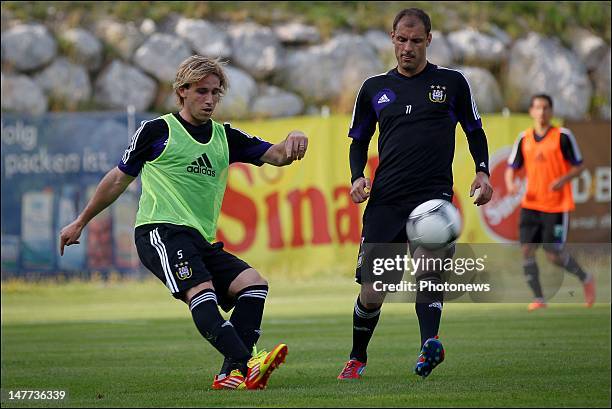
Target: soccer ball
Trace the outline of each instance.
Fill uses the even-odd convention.
[[[411,243],[422,246],[428,249],[432,250],[441,248],[454,241],[459,237],[462,227],[461,217],[455,206],[446,200],[438,199],[434,199],[423,203],[416,207],[411,213],[406,224],[406,228],[407,236]]]

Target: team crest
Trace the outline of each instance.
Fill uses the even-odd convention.
[[[446,88],[445,86],[435,85],[431,85],[430,90],[428,94],[429,98],[430,101],[436,103],[444,103],[446,100]]]
[[[562,239],[565,231],[564,226],[565,225],[558,225],[558,224],[554,226],[554,238],[558,240]]]
[[[178,264],[175,264],[175,268],[177,268],[176,273],[177,277],[181,280],[185,280],[191,277],[192,275],[192,271],[190,267],[188,266],[188,262],[182,262]]]

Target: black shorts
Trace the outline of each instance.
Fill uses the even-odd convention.
[[[568,212],[554,213],[549,213],[525,208],[521,208],[520,217],[520,244],[527,244],[529,243],[536,244],[542,243],[545,250],[557,252],[562,250],[567,238],[569,217]]]
[[[229,311],[233,306],[234,300],[228,296],[228,290],[231,283],[239,274],[250,267],[247,263],[224,250],[222,242],[212,243],[207,242],[197,230],[191,227],[169,224],[148,224],[135,228],[135,241],[139,257],[143,264],[165,284],[175,298],[182,299],[186,290],[204,282],[212,280],[220,305],[225,311]]]
[[[389,205],[383,205],[367,206],[364,212],[362,234],[355,275],[355,279],[357,283],[361,284],[361,266],[363,259],[363,243],[379,244],[400,243],[409,243],[406,231],[406,223],[412,211],[420,204],[430,199],[420,202],[408,203],[401,206]],[[408,247],[411,254],[415,251],[412,245]]]

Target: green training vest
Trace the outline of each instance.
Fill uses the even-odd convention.
[[[205,144],[199,143],[187,132],[179,121],[171,113],[160,117],[168,123],[169,135],[166,146],[160,156],[149,162],[145,162],[141,172],[142,190],[135,226],[154,223],[166,223],[189,226],[198,230],[207,241],[212,242],[215,238],[218,217],[225,192],[229,162],[229,152],[224,126],[212,120],[212,136],[209,142]]]

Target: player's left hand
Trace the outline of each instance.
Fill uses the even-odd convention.
[[[305,155],[308,145],[308,139],[302,131],[295,130],[290,132],[285,141],[285,151],[287,158],[292,161],[297,160],[301,160]]]
[[[481,190],[480,191],[476,198],[474,202],[478,207],[487,203],[492,199],[493,189],[489,181],[489,178],[487,174],[483,172],[477,172],[474,180],[471,185],[470,190],[470,197],[474,197],[473,196],[477,188]]]

